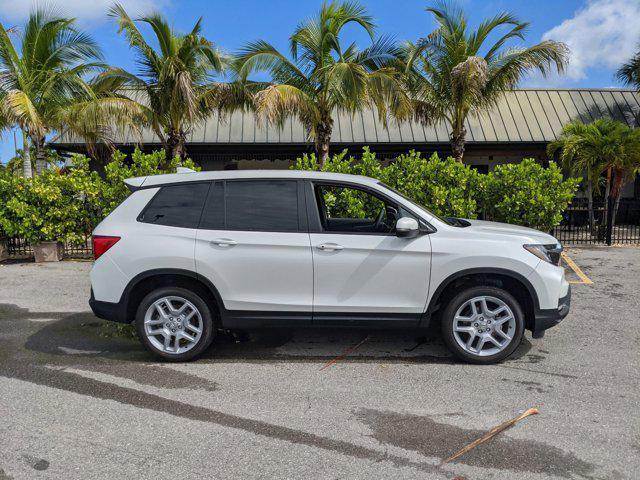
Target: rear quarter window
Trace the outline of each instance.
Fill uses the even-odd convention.
[[[197,228],[209,187],[209,183],[186,183],[188,184],[174,185],[161,187],[159,191],[152,199],[137,220],[145,223],[186,228]]]

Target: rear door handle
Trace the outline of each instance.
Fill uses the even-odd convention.
[[[317,249],[324,251],[334,251],[343,250],[344,248],[343,246],[333,243],[325,243],[323,244],[317,245]]]
[[[210,241],[210,245],[214,246],[218,246],[225,247],[237,245],[237,242],[231,239],[223,238],[219,238],[221,239],[215,239]]]

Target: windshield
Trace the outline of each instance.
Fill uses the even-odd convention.
[[[378,182],[378,186],[379,185],[389,190],[402,198],[411,204],[415,206],[444,223],[451,226],[459,226],[459,220],[453,217],[441,217],[436,215],[425,207],[405,195],[397,190],[389,186],[382,182]]]

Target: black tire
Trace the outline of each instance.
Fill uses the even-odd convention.
[[[135,325],[139,339],[145,348],[159,360],[170,362],[184,362],[195,358],[208,348],[214,339],[215,329],[214,315],[211,309],[199,294],[187,289],[178,287],[163,287],[153,291],[143,298],[137,309],[135,320]],[[148,337],[145,331],[144,319],[147,309],[157,300],[163,297],[172,297],[170,296],[180,297],[187,300],[196,307],[202,320],[202,332],[199,339],[191,349],[182,353],[168,353],[157,348]]]
[[[490,364],[499,362],[511,355],[521,343],[524,333],[524,313],[518,301],[508,292],[500,288],[488,286],[478,286],[466,289],[453,297],[443,311],[441,321],[441,329],[444,342],[456,357],[466,362],[478,364]],[[491,355],[482,356],[471,353],[462,348],[455,339],[454,330],[454,317],[458,309],[467,301],[480,296],[494,297],[502,301],[511,309],[515,322],[515,330],[510,341],[503,350]]]

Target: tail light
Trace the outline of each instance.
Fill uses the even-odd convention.
[[[122,238],[118,236],[93,236],[92,239],[93,243],[93,247],[94,257],[96,260],[103,254],[107,251]]]

